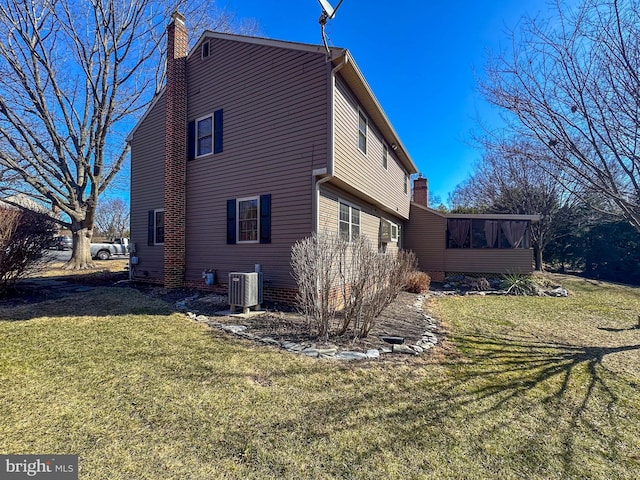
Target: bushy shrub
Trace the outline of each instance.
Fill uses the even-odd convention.
[[[301,314],[303,314],[312,333],[316,333],[321,338],[326,339],[331,335],[342,335],[350,331],[355,338],[367,336],[385,307],[393,301],[406,284],[409,275],[416,267],[416,259],[414,253],[401,251],[396,254],[378,252],[364,236],[350,242],[337,235],[329,234],[316,234],[298,242],[292,248],[292,270],[298,286],[296,305]]]
[[[22,278],[39,264],[53,236],[54,226],[51,220],[46,215],[26,210],[3,208],[0,211],[0,295],[4,294],[7,290],[13,286],[18,279]]]
[[[412,293],[423,293],[429,290],[431,278],[425,272],[417,271],[412,271],[408,276],[405,288],[405,291]]]

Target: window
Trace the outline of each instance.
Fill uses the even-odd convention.
[[[342,237],[350,241],[355,240],[360,234],[360,209],[346,203],[340,202],[339,205],[339,232]]]
[[[449,219],[447,221],[447,248],[461,248],[484,249],[491,248],[506,249],[510,248],[517,249],[530,249],[530,230],[528,221],[521,221],[473,219]]]
[[[399,237],[398,234],[398,225],[394,224],[391,224],[391,241],[396,242],[397,242]]]
[[[202,59],[209,57],[210,53],[210,43],[211,42],[207,41],[202,44],[201,54],[201,58],[204,58]]]
[[[409,178],[408,174],[405,174],[404,177],[404,193],[407,194],[408,192],[408,182]]]
[[[213,117],[212,115],[196,120],[196,157],[207,155],[213,152]]]
[[[387,169],[388,167],[388,149],[386,145],[383,145],[383,153],[382,164],[384,169]]]
[[[237,224],[237,235],[238,243],[258,243],[259,220],[258,211],[259,197],[252,197],[254,198],[237,199],[237,209],[238,213]]]
[[[151,246],[156,245],[160,245],[164,244],[164,209],[156,209],[154,210],[149,210],[148,215],[148,245]]]
[[[358,147],[362,152],[366,154],[367,150],[367,119],[362,112],[359,112],[359,119],[358,142]]]
[[[256,243],[267,244],[271,243],[271,194],[227,200],[227,244],[248,243]]]
[[[216,154],[223,151],[223,109],[218,109],[214,113],[188,122],[188,139],[187,137],[188,146],[187,159],[191,160],[212,154]]]

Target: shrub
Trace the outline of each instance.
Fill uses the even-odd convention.
[[[296,305],[299,312],[303,314],[311,331],[326,340],[330,335],[343,335],[350,330],[355,338],[366,337],[382,312],[397,296],[406,283],[410,272],[416,269],[416,261],[414,253],[401,251],[396,254],[378,252],[364,236],[349,243],[338,235],[328,234],[315,234],[296,243],[292,248],[292,270],[298,286]]]
[[[405,291],[412,293],[423,293],[429,290],[431,278],[425,272],[417,271],[412,271],[408,276],[405,288]]]
[[[50,218],[45,215],[27,210],[22,210],[3,208],[0,212],[0,294],[4,294],[18,280],[37,267],[52,238],[54,231],[54,226]]]
[[[539,294],[539,288],[532,276],[518,273],[509,273],[504,275],[503,276],[502,287],[506,292],[507,294],[525,296],[534,296]]]

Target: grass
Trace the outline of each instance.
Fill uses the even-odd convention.
[[[640,289],[566,278],[563,282],[574,294],[568,299],[520,297],[459,297],[434,300],[426,307],[446,323],[451,340],[435,356],[396,364],[370,362],[356,365],[303,358],[222,335],[169,310],[166,305],[130,289],[103,288],[70,299],[0,309],[0,394],[0,453],[77,453],[80,457],[80,478],[103,479],[305,478],[403,478],[463,479],[640,478],[640,358],[640,330],[635,328],[640,310]]]

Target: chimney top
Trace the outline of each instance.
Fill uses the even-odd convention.
[[[176,11],[173,12],[171,16],[172,21],[175,22],[177,21],[183,24],[185,23],[186,18],[183,14],[176,10]]]

